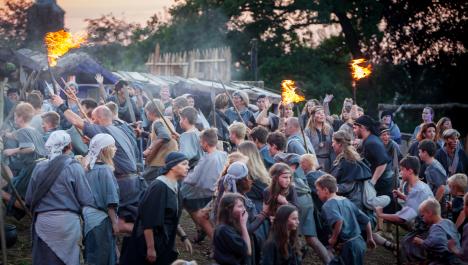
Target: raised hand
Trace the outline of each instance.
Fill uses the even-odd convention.
[[[103,84],[104,80],[103,76],[99,73],[97,73],[95,77],[95,81],[96,80],[98,84]]]
[[[333,94],[326,94],[325,99],[324,97],[324,102],[323,102],[324,104],[327,103],[331,102],[334,97]]]
[[[64,101],[61,97],[57,95],[53,95],[52,98],[52,104],[57,107],[63,104],[64,102]]]

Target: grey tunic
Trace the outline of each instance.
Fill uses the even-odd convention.
[[[339,242],[343,243],[339,256],[335,257],[330,264],[340,264],[337,259],[341,259],[347,263],[344,264],[363,264],[365,252],[366,252],[366,245],[361,235],[361,231],[369,222],[369,218],[361,211],[349,200],[343,197],[338,196],[330,199],[323,204],[322,213],[326,224],[332,231],[336,221],[342,221],[343,223],[339,237]]]
[[[220,151],[216,151],[214,152],[203,156],[195,167],[193,171],[188,174],[184,181],[182,185],[181,191],[185,199],[191,199],[208,198],[212,196],[214,192],[216,182],[223,170],[225,164],[227,160],[227,153]]]
[[[53,256],[52,252],[65,264],[79,264],[79,248],[80,228],[79,214],[82,207],[92,205],[93,201],[89,185],[85,178],[85,174],[83,169],[79,163],[73,163],[64,167],[59,175],[48,191],[37,204],[33,210],[36,217],[33,227],[33,264],[57,264],[61,263]],[[49,160],[38,163],[33,172],[27,191],[25,200],[27,205],[31,205],[34,193],[39,192],[40,186],[45,177],[44,173],[49,164]]]
[[[96,208],[106,212],[110,205],[117,206],[119,202],[118,186],[111,167],[109,165],[101,164],[96,164],[93,169],[86,173],[86,178],[91,187],[92,194]]]
[[[425,200],[434,196],[428,185],[422,181],[418,181],[418,182],[411,190],[408,194],[405,204],[401,210],[396,213],[399,217],[407,222],[415,219],[418,215],[418,209],[420,204]]]
[[[425,172],[426,179],[427,183],[430,187],[435,197],[438,188],[443,185],[446,185],[447,179],[447,174],[440,162],[435,159],[434,159],[432,163],[427,165]]]
[[[305,153],[315,154],[315,151],[313,146],[309,139],[306,136],[305,140],[306,140],[307,151],[304,147],[304,140],[300,133],[289,136],[287,140],[286,147],[287,153],[294,153],[300,155],[307,154]]]
[[[428,236],[423,243],[423,248],[427,251],[429,256],[433,256],[435,257],[442,256],[449,251],[448,248],[448,240],[455,240],[456,244],[459,249],[460,245],[460,237],[455,226],[452,221],[446,219],[442,219],[438,224],[434,224],[430,227]]]
[[[37,213],[59,210],[65,210],[77,213],[80,213],[83,206],[93,206],[93,199],[90,187],[85,177],[85,173],[81,165],[77,163],[75,163],[65,167],[52,186],[47,194],[42,199],[33,210]],[[49,163],[49,160],[38,162],[33,172],[26,194],[25,201],[27,205],[31,204],[33,194],[38,188],[41,176]]]
[[[106,127],[98,125],[85,122],[83,132],[85,135],[91,138],[100,133],[108,133],[115,139],[117,148],[116,153],[113,160],[115,167],[115,174],[119,179],[119,176],[131,174],[136,172],[136,156],[134,152],[134,149],[128,136],[120,129],[112,125],[106,126]]]
[[[329,172],[331,167],[332,162],[336,156],[332,147],[332,140],[333,130],[331,127],[327,135],[316,129],[315,133],[312,132],[310,128],[306,128],[305,133],[308,137],[313,146],[315,152],[319,163],[323,171]]]
[[[180,152],[185,154],[188,160],[197,160],[197,161],[202,157],[204,153],[200,145],[200,141],[199,139],[200,133],[197,129],[193,129],[193,130],[182,133],[179,140]]]
[[[15,137],[18,142],[18,148],[33,148],[34,152],[28,154],[24,154],[18,155],[19,159],[26,165],[31,163],[35,160],[46,155],[46,151],[44,146],[45,144],[41,133],[35,129],[30,127],[25,128],[21,128],[15,132]]]

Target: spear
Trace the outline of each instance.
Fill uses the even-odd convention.
[[[234,108],[234,109],[238,116],[240,120],[240,122],[244,122],[242,117],[238,109],[234,103],[232,98],[230,94],[228,92],[224,84],[220,79],[219,81],[221,84],[225,92]],[[245,103],[248,104],[248,102]]]
[[[213,125],[216,129],[217,128],[216,119],[216,111],[215,102],[216,98],[215,93],[213,86],[213,84],[212,84],[210,92],[211,101],[212,103],[213,119]]]
[[[76,94],[70,90],[70,87],[62,77],[61,79],[65,86],[67,90],[65,90],[60,87],[60,90],[63,92],[70,98],[76,102],[80,112],[83,116],[84,119],[91,123],[86,113],[80,103]]]
[[[154,100],[152,93],[148,93],[148,96],[150,100],[155,106],[156,111],[157,113],[161,118],[168,129],[171,133],[173,135],[178,138],[180,137],[180,135],[172,129],[168,122],[164,116],[162,111],[160,110],[158,106]]]

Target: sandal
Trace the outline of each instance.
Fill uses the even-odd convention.
[[[386,240],[384,244],[383,245],[384,248],[388,250],[392,251],[392,252],[397,250],[396,246],[397,245],[392,242],[387,240]]]

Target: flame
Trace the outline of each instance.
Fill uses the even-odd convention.
[[[372,73],[372,67],[369,63],[367,66],[364,67],[360,65],[366,62],[366,60],[362,58],[361,58],[359,59],[352,60],[351,64],[350,64],[352,71],[352,75],[353,79],[358,80],[364,78],[368,76]]]
[[[73,35],[70,33],[63,30],[60,30],[56,32],[47,32],[44,39],[47,49],[49,65],[53,67],[57,64],[57,60],[71,49],[80,47],[80,45],[86,42],[87,37],[85,33],[78,33]]]
[[[284,104],[297,103],[301,102],[305,100],[305,97],[296,93],[296,89],[297,89],[294,81],[292,80],[283,80],[281,84],[282,90],[281,97],[282,95],[282,103]]]

